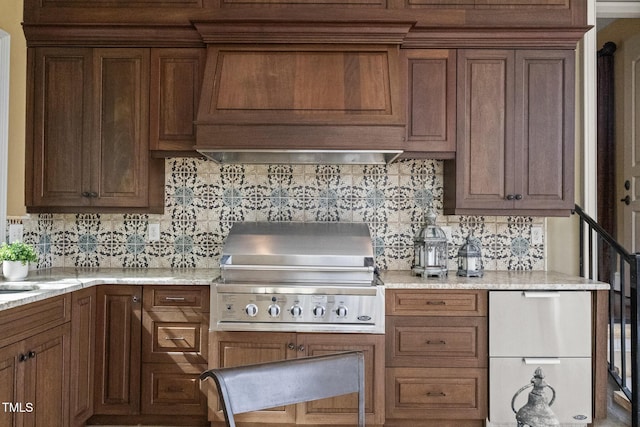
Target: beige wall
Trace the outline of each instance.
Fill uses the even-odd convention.
[[[19,216],[25,214],[24,199],[24,166],[26,85],[26,43],[21,25],[23,13],[23,0],[0,0],[0,28],[11,35],[10,91],[9,110],[8,185],[7,216]]]

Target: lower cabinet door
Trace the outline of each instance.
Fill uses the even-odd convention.
[[[482,419],[486,418],[487,376],[487,368],[386,368],[386,417],[392,419],[454,419],[465,420]]]
[[[144,363],[142,369],[142,414],[149,414],[186,415],[207,416],[207,398],[206,393],[202,388],[199,375],[208,368],[206,364],[152,364]]]
[[[490,358],[490,397],[489,418],[492,423],[516,423],[516,412],[526,405],[531,398],[533,402],[543,405],[550,404],[549,408],[561,424],[590,423],[592,419],[591,392],[591,358]],[[534,378],[538,369],[540,374],[544,376],[541,390],[536,389],[535,393],[529,397],[533,390],[533,381],[541,382],[541,378]]]

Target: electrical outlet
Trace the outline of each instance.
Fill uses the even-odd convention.
[[[160,224],[156,223],[149,223],[148,226],[148,240],[151,241],[156,241],[160,240]]]
[[[10,224],[9,227],[9,243],[15,242],[18,241],[23,241],[23,225],[21,224]]]
[[[543,230],[541,226],[532,226],[531,231],[531,244],[534,245],[541,245],[544,243],[543,236]]]

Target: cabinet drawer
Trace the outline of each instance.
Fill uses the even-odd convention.
[[[387,290],[386,297],[386,312],[388,315],[405,316],[486,316],[487,312],[487,291],[453,291],[411,290]]]
[[[428,367],[487,367],[487,326],[486,318],[480,317],[404,317],[388,316],[386,320],[386,354],[387,366]]]
[[[207,369],[207,364],[196,365],[186,364],[143,364],[142,371],[142,414],[196,415],[203,416],[207,413],[206,391],[201,390],[199,374]]]
[[[527,292],[519,291],[492,291],[490,295],[489,336],[491,357],[591,357],[591,292],[573,291],[552,291],[548,292],[538,291]]]
[[[143,362],[176,362],[207,363],[208,333],[208,314],[193,314],[177,312],[144,312],[143,317]]]
[[[205,312],[209,312],[209,286],[197,286],[145,286],[144,291],[143,304],[145,310],[157,310],[181,308],[190,308],[197,311]]]
[[[550,402],[555,391],[555,398],[552,404],[551,409],[562,425],[572,425],[576,423],[590,423],[592,419],[592,405],[591,358],[585,358],[491,358],[490,365],[490,407],[489,418],[492,423],[510,423],[515,426],[515,415],[511,406],[517,411],[527,403],[532,387],[521,390],[524,386],[530,385],[537,369],[541,369],[544,376],[544,381],[552,388],[544,387],[542,391],[545,398]]]
[[[487,373],[487,369],[469,368],[448,369],[438,368],[386,368],[386,418],[444,419],[485,419],[487,411]]]
[[[0,312],[0,347],[13,343],[71,320],[71,294],[51,298],[6,310]]]

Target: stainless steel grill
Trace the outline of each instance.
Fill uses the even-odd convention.
[[[221,261],[221,279],[212,292],[212,307],[216,308],[212,318],[211,330],[240,330],[384,333],[384,289],[375,271],[372,243],[368,227],[364,224],[324,223],[237,223],[232,228],[224,246]]]

